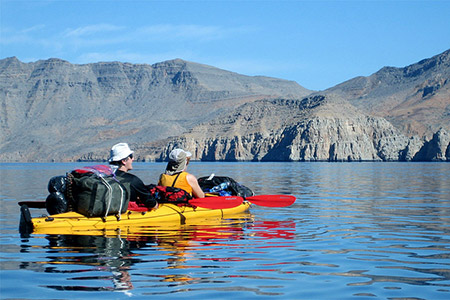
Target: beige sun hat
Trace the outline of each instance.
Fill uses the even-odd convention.
[[[110,158],[107,160],[110,162],[116,162],[126,158],[130,155],[134,153],[129,147],[130,146],[126,143],[117,143],[119,144],[115,144],[111,149],[110,154]]]
[[[176,148],[171,151],[169,155],[169,161],[167,165],[165,173],[169,175],[172,175],[183,171],[186,167],[187,162],[187,158],[193,157],[192,156],[191,152],[178,148]]]

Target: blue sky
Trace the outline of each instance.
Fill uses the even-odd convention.
[[[13,56],[24,62],[28,62],[51,58],[60,58],[76,64],[106,61],[115,61],[151,64],[176,58],[209,65],[246,75],[261,75],[292,80],[309,89],[322,90],[357,76],[367,76],[386,66],[403,67],[440,53],[450,48],[450,0],[360,1],[302,1],[298,0],[194,1],[68,0],[0,0],[0,59]]]

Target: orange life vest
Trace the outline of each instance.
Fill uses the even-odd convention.
[[[172,175],[164,174],[161,174],[158,184],[158,185],[167,186],[171,186],[182,189],[189,193],[191,196],[193,190],[192,188],[187,181],[186,176],[189,174],[186,172],[183,172]],[[174,182],[175,180],[175,184],[173,184]]]

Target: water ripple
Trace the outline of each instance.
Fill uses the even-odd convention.
[[[2,170],[2,190],[0,194],[0,243],[1,291],[2,298],[47,299],[74,299],[147,297],[228,299],[232,298],[337,299],[450,299],[450,164],[342,163],[193,163],[192,173],[204,176],[212,172],[232,177],[254,189],[259,194],[295,194],[298,202],[288,208],[271,208],[252,206],[250,215],[218,221],[207,220],[198,225],[167,228],[141,227],[138,234],[116,232],[100,235],[32,235],[28,238],[21,238],[17,232],[18,220],[17,200],[45,199],[47,179],[60,174],[69,167],[64,164],[50,164],[48,169],[42,170],[42,165],[9,165]],[[136,172],[146,183],[157,177],[159,168],[164,164],[136,164]]]

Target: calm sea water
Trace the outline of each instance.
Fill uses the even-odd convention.
[[[0,299],[126,299],[130,298],[155,299],[254,299],[450,299],[450,163],[211,163],[193,162],[188,169],[198,177],[211,174],[229,176],[253,189],[256,194],[294,194],[298,200],[290,207],[282,208],[252,207],[249,213],[225,220],[206,220],[199,224],[155,230],[149,228],[136,235],[128,236],[36,235],[21,237],[18,231],[19,217],[18,200],[46,200],[48,179],[87,164],[0,164],[0,268]],[[145,183],[155,183],[165,165],[161,163],[136,163],[133,173],[141,177]],[[38,216],[47,212],[35,208],[31,214]]]

